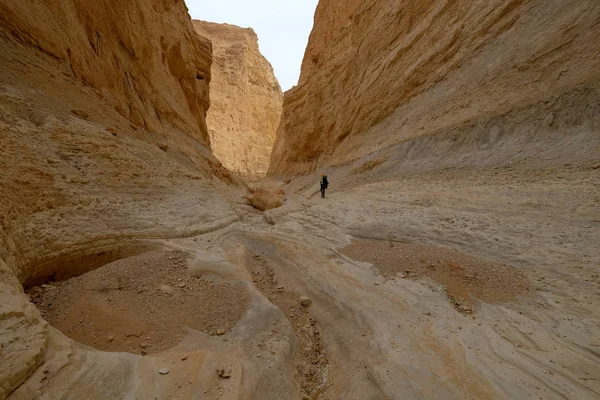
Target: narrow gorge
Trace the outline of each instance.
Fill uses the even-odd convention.
[[[213,47],[213,61],[210,97],[211,105],[207,117],[207,124],[213,153],[226,168],[250,182],[259,181],[264,178],[269,167],[270,156],[282,110],[283,94],[270,64],[259,51],[258,38],[251,28],[244,29],[231,25],[194,21],[194,28],[201,35],[211,40]]]
[[[283,95],[270,62],[261,54],[255,30],[191,19],[184,0],[37,0],[28,2],[0,1],[0,400],[65,399],[596,399],[600,397],[600,46],[600,3],[593,0],[404,1],[386,0],[319,1],[298,84]],[[330,183],[325,199],[320,196],[319,178],[326,173]]]

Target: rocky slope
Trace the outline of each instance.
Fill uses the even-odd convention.
[[[314,26],[304,58],[299,85],[285,94],[283,115],[272,156],[271,173],[306,173],[320,166],[343,163],[398,143],[421,143],[418,138],[435,135],[439,136],[476,134],[492,145],[504,134],[517,133],[526,142],[538,140],[549,130],[585,130],[590,136],[600,128],[592,116],[597,110],[598,84],[600,80],[600,46],[597,37],[600,3],[590,0],[577,2],[500,0],[476,2],[466,0],[405,2],[386,0],[340,2],[321,0],[317,8]],[[517,123],[505,122],[507,116]]]
[[[210,152],[205,119],[209,98],[211,44],[194,31],[183,0],[99,1],[65,0],[26,2],[0,1],[0,193],[0,356],[0,397],[35,398],[64,362],[56,363],[56,342],[66,340],[58,332],[50,328],[24,294],[21,286],[78,273],[140,250],[139,238],[179,236],[212,229],[238,219],[216,190],[214,176],[227,180],[227,173]]]
[[[196,20],[193,25],[198,33],[212,41],[214,56],[212,70],[211,93],[211,107],[208,114],[207,121],[213,153],[227,168],[248,180],[257,180],[264,177],[268,169],[272,147],[280,118],[283,96],[270,64],[261,54],[258,47],[258,37],[251,28],[246,29],[231,25],[205,22]]]

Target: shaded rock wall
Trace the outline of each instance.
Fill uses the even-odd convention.
[[[238,219],[216,188],[231,178],[210,152],[205,117],[209,104],[208,93],[211,59],[211,43],[195,33],[183,0],[86,1],[82,0],[42,0],[34,2],[0,1],[0,194],[0,364],[0,400],[12,393],[15,398],[37,398],[56,372],[68,361],[68,345],[59,352],[53,343],[66,342],[61,334],[50,328],[24,294],[22,286],[83,272],[114,259],[141,251],[140,239],[182,236],[214,229]]]
[[[596,39],[600,17],[600,3],[590,0],[576,2],[529,0],[497,0],[485,2],[457,1],[430,1],[406,2],[382,0],[338,2],[321,0],[316,11],[315,23],[304,58],[299,85],[285,93],[283,114],[272,156],[271,173],[307,173],[321,166],[347,162],[379,149],[423,136],[476,126],[489,130],[493,128],[485,122],[517,110],[522,110],[521,130],[527,135],[531,126],[581,126],[591,132],[600,129],[593,118],[559,121],[550,116],[556,110],[548,110],[546,122],[527,117],[529,106],[539,106],[576,92],[597,91],[600,80],[600,43]],[[572,105],[576,109],[597,110],[586,114],[597,114],[598,105],[583,103]],[[584,99],[596,96],[578,96]]]
[[[208,85],[210,80],[211,46],[209,41],[198,37],[194,32],[183,1],[141,0],[135,2],[103,0],[92,5],[84,1],[49,1],[15,2],[3,1],[0,5],[0,23],[4,37],[44,53],[61,66],[60,73],[74,78],[85,85],[95,89],[98,94],[135,125],[144,127],[153,132],[163,132],[175,128],[195,136],[209,144],[205,124],[205,115],[209,104]]]
[[[214,56],[212,71],[211,94],[211,108],[208,114],[207,121],[213,153],[230,170],[249,180],[259,180],[265,176],[269,165],[271,152],[281,113],[283,94],[270,64],[259,51],[257,34],[250,28],[245,29],[233,25],[194,21],[195,30],[212,41]]]

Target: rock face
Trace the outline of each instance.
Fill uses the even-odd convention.
[[[344,163],[385,147],[427,136],[457,132],[461,134],[479,132],[493,136],[518,129],[531,141],[541,137],[551,127],[580,127],[599,130],[590,124],[590,109],[597,109],[596,99],[600,74],[600,42],[596,40],[600,3],[593,0],[573,2],[535,0],[531,1],[500,0],[477,2],[465,0],[404,2],[393,0],[377,0],[340,2],[321,0],[316,11],[315,23],[304,58],[299,85],[285,94],[283,115],[273,151],[270,173],[307,173],[320,166]],[[517,127],[494,126],[494,120],[510,114],[519,122]]]
[[[205,123],[205,115],[209,104],[208,85],[210,80],[211,46],[210,41],[198,37],[194,32],[183,1],[164,1],[140,0],[130,4],[124,2],[115,6],[113,2],[103,1],[93,8],[83,1],[72,0],[56,2],[41,1],[34,4],[4,1],[0,5],[0,23],[4,36],[31,48],[35,48],[48,57],[51,63],[60,65],[59,74],[69,77],[95,90],[97,95],[111,105],[134,125],[146,128],[154,134],[166,136],[169,130],[177,129],[209,144]]]
[[[214,57],[212,69],[211,94],[211,106],[207,120],[213,154],[230,170],[250,181],[263,179],[268,169],[272,148],[281,113],[283,97],[279,84],[268,61],[261,54],[258,47],[258,37],[252,29],[246,29],[231,25],[205,22],[195,20],[194,25],[197,32],[212,41]]]
[[[211,44],[194,31],[183,0],[84,1],[79,0],[22,2],[0,0],[0,193],[0,400],[12,393],[15,398],[38,398],[41,389],[66,362],[71,350],[64,336],[50,328],[24,294],[22,286],[91,269],[114,259],[141,251],[140,238],[179,236],[209,230],[236,220],[236,216],[214,188],[213,175],[225,180],[232,179],[210,152],[205,117],[209,102],[208,94],[211,62]]]

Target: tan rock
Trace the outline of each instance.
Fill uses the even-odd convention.
[[[543,0],[524,2],[497,0],[482,2],[463,0],[448,2],[425,1],[407,2],[392,0],[347,1],[321,0],[316,11],[314,26],[304,58],[299,84],[285,94],[283,113],[272,155],[271,173],[308,173],[320,166],[347,162],[382,148],[419,137],[454,132],[458,135],[490,131],[493,119],[511,112],[519,113],[518,128],[534,136],[544,135],[550,125],[578,122],[586,128],[584,110],[597,102],[592,98],[578,95],[574,90],[593,90],[600,79],[600,60],[590,55],[598,54],[600,47],[595,27],[600,16],[600,3],[594,0],[549,3]],[[546,118],[529,110],[541,102],[553,103],[556,97],[573,91],[558,108],[567,104],[577,110]]]
[[[251,181],[263,179],[268,169],[272,148],[281,113],[283,94],[270,64],[259,51],[257,34],[250,28],[245,29],[233,25],[212,23],[195,20],[194,27],[201,35],[210,39],[213,45],[214,59],[212,69],[211,94],[211,107],[208,113],[207,122],[213,152],[225,167],[246,179]]]
[[[0,400],[11,394],[16,398],[38,398],[41,390],[68,361],[71,343],[59,332],[51,330],[22,290],[21,284],[43,283],[50,275],[57,279],[93,268],[112,260],[142,250],[135,238],[179,236],[214,228],[235,221],[237,217],[215,189],[212,179],[217,162],[210,152],[205,116],[209,104],[208,85],[210,80],[211,44],[195,32],[183,1],[137,0],[124,2],[68,0],[29,3],[0,0],[0,177],[0,343]],[[41,370],[40,365],[54,365],[58,368]],[[157,144],[167,144],[168,151],[162,151]]]
[[[284,202],[285,198],[285,191],[281,188],[267,184],[259,187],[252,193],[248,195],[248,200],[251,205],[256,208],[260,210],[264,211],[282,206]]]

